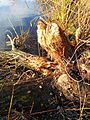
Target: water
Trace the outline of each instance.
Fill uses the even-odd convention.
[[[20,33],[20,26],[24,26],[22,27],[24,31],[25,30],[26,30],[30,24],[30,20],[31,22],[34,18],[34,23],[36,18],[37,20],[37,16],[41,15],[40,14],[38,5],[37,5],[35,0],[14,0],[16,1],[12,0],[0,0],[0,50],[2,50],[6,48],[6,34],[8,30],[14,31],[13,30],[12,27],[14,26],[17,32]],[[36,29],[35,25],[32,26],[34,26],[33,29]],[[13,36],[15,34],[13,31]]]

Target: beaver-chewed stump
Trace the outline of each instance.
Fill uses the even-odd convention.
[[[34,87],[37,88],[42,88],[42,86],[45,85],[49,87],[50,85],[53,88],[57,89],[60,94],[58,94],[59,97],[61,93],[68,99],[74,101],[80,101],[80,107],[84,108],[85,105],[90,107],[90,53],[87,49],[85,52],[80,51],[80,53],[77,51],[79,47],[80,49],[82,48],[77,46],[75,50],[72,45],[68,42],[63,30],[59,27],[57,23],[52,22],[47,24],[48,23],[43,23],[45,22],[41,20],[39,21],[40,23],[38,29],[38,41],[41,46],[47,53],[49,57],[34,55],[20,51],[16,49],[14,43],[15,45],[13,38],[12,40],[10,36],[7,37],[10,39],[12,46],[12,51],[8,51],[0,52],[0,89],[2,100],[0,100],[0,103],[4,103],[3,104],[7,102],[6,106],[4,110],[8,107],[9,108],[8,117],[9,119],[11,107],[14,95],[16,94],[17,98],[18,96],[24,93],[25,94],[25,90],[29,95],[31,92],[31,90],[29,90],[29,86],[34,92]],[[30,108],[32,113],[33,103],[33,99],[35,98],[30,98],[32,103],[31,107]],[[23,95],[22,100],[27,100],[27,96]],[[32,95],[37,96],[36,90]],[[9,100],[8,104],[8,101],[5,101],[6,95]],[[43,29],[41,25],[41,23],[45,24]],[[14,104],[18,105],[15,103],[20,102],[16,100]],[[71,51],[75,51],[74,50],[76,51],[72,54]],[[10,100],[10,95],[12,96],[11,99],[11,103]],[[77,59],[75,59],[75,56],[77,56]],[[2,107],[2,105],[0,109],[4,108]],[[46,94],[45,92],[44,90],[44,94]],[[46,98],[45,96],[45,100],[47,100]],[[81,46],[82,42],[80,45]],[[21,88],[22,85],[22,90]],[[2,113],[3,115],[3,110]]]
[[[23,66],[28,69],[35,70],[46,77],[47,76],[51,76],[53,78],[52,81],[52,85],[56,87],[59,90],[63,92],[63,93],[66,97],[67,98],[71,100],[81,100],[83,103],[84,98],[85,100],[85,95],[88,102],[89,100],[90,102],[90,86],[89,79],[83,79],[82,78],[82,69],[79,70],[81,71],[78,76],[77,72],[77,67],[75,66],[72,68],[73,65],[71,64],[72,65],[68,68],[69,70],[62,68],[62,65],[59,64],[59,65],[54,62],[49,61],[47,58],[43,57],[41,57],[29,54],[30,53],[25,53],[18,50],[17,51],[1,52],[0,55],[1,63],[3,60],[3,65],[0,66],[5,67],[5,68],[3,68],[4,72],[6,68],[8,66],[10,67],[9,70],[10,72],[10,68],[12,69],[13,68],[12,65],[15,66]],[[24,82],[20,80],[20,78],[18,78],[17,79],[13,81],[15,82],[13,84],[15,85],[23,83]],[[83,64],[80,61],[80,60],[82,61],[83,58],[79,59],[79,64],[80,68]],[[13,70],[12,73],[13,74],[17,76],[17,70]],[[89,71],[88,69],[87,74],[90,75]],[[22,80],[22,77],[23,77],[24,80],[24,75],[21,77]],[[7,84],[9,85],[11,82]],[[79,77],[80,79],[80,80],[78,79]],[[73,73],[75,72],[76,72],[77,73]],[[4,78],[4,73],[3,76]],[[87,57],[89,57],[88,55]],[[73,72],[71,71],[75,71]],[[86,76],[88,77],[88,78],[90,77]],[[75,67],[75,70],[74,69]],[[36,82],[35,83],[36,85]]]

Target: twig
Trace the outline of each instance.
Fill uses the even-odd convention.
[[[51,112],[62,111],[62,110],[58,109],[50,109],[52,110],[48,110],[37,112],[31,113],[32,116],[42,114]],[[81,109],[80,108],[76,109],[77,108],[67,109],[69,108],[65,109],[62,109],[68,111],[80,111]],[[89,110],[90,108],[83,108],[83,110]]]
[[[31,113],[31,115],[35,115],[47,113],[51,112],[60,111],[57,109],[50,109],[52,110],[48,110],[37,112]]]
[[[78,49],[86,43],[85,41],[84,43],[83,43],[76,48],[72,56],[69,61],[70,62],[67,62],[65,69],[66,73],[69,77],[71,79],[75,81],[76,82],[81,82],[82,80],[82,79],[79,81],[75,80],[77,79],[72,78],[70,74],[68,73],[67,68],[67,67],[70,63],[76,53]],[[78,42],[78,44],[79,44],[79,43]]]
[[[11,18],[8,18],[9,22],[11,25],[11,26],[13,29],[15,33],[17,38],[19,38],[18,34],[15,29],[10,19]]]
[[[84,108],[86,101],[86,95],[85,93],[83,104],[81,109],[80,107],[80,118],[78,119],[82,120],[82,116],[83,114]]]
[[[30,112],[31,115],[34,105],[34,102],[33,100]]]
[[[14,84],[13,86],[12,91],[11,102],[10,100],[10,105],[8,113],[8,120],[10,120],[10,115],[13,102],[14,94]]]

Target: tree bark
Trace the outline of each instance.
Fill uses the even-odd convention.
[[[9,61],[13,61],[14,60],[15,61],[16,60],[18,64],[22,64],[21,65],[30,69],[33,69],[40,72],[44,75],[48,75],[52,74],[52,71],[56,69],[57,66],[58,65],[48,60],[47,58],[38,56],[36,55],[34,55],[27,53],[17,50],[14,51],[0,52],[0,58],[2,59],[3,58],[8,60]]]

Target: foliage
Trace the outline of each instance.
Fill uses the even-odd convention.
[[[90,36],[90,23],[89,25],[90,21],[90,1],[88,0],[37,0],[37,1],[40,5],[41,11],[44,15],[45,16],[50,20],[52,21],[53,20],[58,20],[61,26],[65,31],[66,33],[71,34],[73,33],[74,34],[77,28],[80,27],[82,31],[82,36],[81,36],[83,40],[85,40],[89,38]]]

